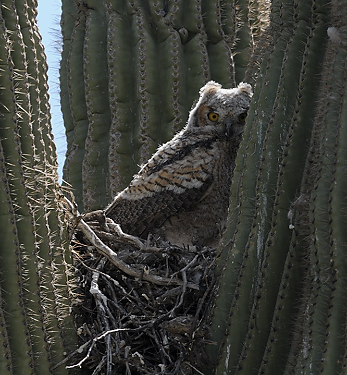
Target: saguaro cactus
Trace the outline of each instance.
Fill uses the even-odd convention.
[[[229,223],[221,259],[221,278],[211,326],[212,340],[222,345],[208,347],[211,360],[218,358],[217,374],[317,374],[341,374],[346,365],[346,319],[345,298],[342,292],[346,287],[346,261],[345,218],[346,176],[342,171],[346,163],[344,140],[346,125],[346,36],[344,32],[347,20],[342,2],[312,1],[307,2],[273,1],[267,49],[263,57],[256,83],[255,93],[233,181]]]
[[[67,269],[68,241],[64,216],[59,207],[59,197],[62,193],[58,183],[56,155],[50,124],[50,110],[48,102],[47,71],[46,61],[36,23],[36,2],[18,2],[6,0],[0,2],[0,62],[1,66],[0,81],[0,216],[0,291],[0,374],[51,374],[55,365],[64,359],[64,351],[71,351],[74,338],[69,311],[69,281]],[[62,375],[67,371],[61,366],[53,372]]]
[[[185,123],[190,109],[200,87],[210,79],[216,80],[225,87],[233,87],[235,83],[232,47],[237,48],[237,18],[233,2],[205,1],[156,2],[144,0],[133,1],[117,0],[75,2],[65,0],[63,4],[62,26],[64,43],[61,71],[63,113],[67,131],[68,149],[64,175],[65,180],[71,184],[81,211],[85,211],[105,207],[116,193],[127,185],[140,164],[148,159],[159,144],[171,138]],[[245,22],[242,44],[237,58],[245,60],[248,52],[246,48],[257,37]],[[236,81],[242,80],[245,67],[240,64]],[[239,9],[247,12],[247,4],[242,2]]]
[[[269,27],[265,30],[256,12],[268,13],[261,7],[268,2],[238,2],[239,11],[236,16],[234,2],[203,1],[181,2],[111,1],[98,2],[89,0],[82,3],[63,2],[63,21],[64,45],[62,65],[62,100],[68,139],[68,155],[65,167],[65,178],[72,186],[82,211],[104,207],[116,191],[125,186],[142,161],[146,160],[160,142],[167,140],[185,121],[193,97],[206,80],[213,79],[228,87],[243,79],[254,80],[255,92],[239,154],[232,187],[228,228],[222,244],[219,265],[220,278],[216,291],[217,296],[210,316],[212,345],[207,346],[211,366],[206,373],[229,374],[317,373],[340,374],[346,369],[346,312],[343,292],[346,288],[345,190],[346,84],[347,19],[344,1],[311,0],[303,2],[294,0],[272,1]],[[235,70],[230,55],[237,50]],[[236,35],[236,26],[240,20],[244,22]],[[263,31],[257,44],[257,30]]]

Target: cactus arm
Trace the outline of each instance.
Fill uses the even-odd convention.
[[[318,190],[316,203],[317,207],[316,221],[323,219],[317,215],[323,209],[326,213],[329,226],[325,228],[324,238],[328,234],[328,245],[325,257],[329,259],[330,277],[331,282],[328,294],[329,298],[326,324],[324,328],[324,344],[319,371],[323,373],[341,373],[345,370],[342,366],[346,345],[346,337],[341,334],[341,327],[345,327],[346,316],[345,299],[345,292],[347,287],[346,246],[347,242],[346,229],[346,219],[344,211],[346,192],[345,164],[346,158],[346,149],[345,145],[347,130],[346,122],[347,106],[347,80],[346,67],[347,52],[345,48],[330,42],[333,53],[328,73],[331,78],[329,90],[330,103],[327,107],[327,132],[326,136],[327,142],[322,162],[322,178],[326,179],[326,174],[330,177],[327,189],[328,194],[320,194],[323,199],[318,199]],[[339,10],[343,6],[342,2],[335,2],[332,13],[343,18],[344,24],[346,24],[346,9]],[[341,27],[341,36],[344,40],[347,36]]]
[[[15,1],[7,0],[2,2],[0,22],[1,26],[1,65],[0,86],[2,90],[1,96],[0,137],[1,203],[0,207],[1,269],[1,305],[2,311],[1,318],[4,323],[2,342],[6,343],[1,348],[1,365],[6,367],[5,371],[23,374],[50,374],[53,366],[64,357],[64,348],[60,334],[63,329],[65,317],[62,310],[68,308],[70,301],[61,296],[68,291],[67,282],[58,286],[61,272],[64,279],[66,272],[66,264],[59,264],[59,252],[63,251],[60,238],[65,232],[66,224],[53,217],[59,206],[53,196],[59,189],[57,179],[55,147],[52,140],[47,89],[47,80],[45,58],[36,24],[36,2]],[[55,373],[66,373],[65,368],[61,367]],[[74,340],[74,335],[70,333],[66,340]]]
[[[73,152],[74,127],[74,123],[70,105],[69,88],[69,81],[68,79],[69,71],[67,62],[70,54],[72,34],[75,27],[75,23],[77,19],[77,8],[74,1],[64,0],[62,2],[61,30],[63,43],[62,44],[62,55],[59,72],[60,84],[60,101],[65,129],[67,145],[67,150],[66,157],[63,168],[63,177],[67,179],[71,178],[76,175],[68,172],[70,156],[70,153]],[[76,201],[82,204],[82,198],[80,198]],[[77,193],[77,194],[82,191],[81,187]],[[82,208],[80,206],[81,212],[83,212]]]
[[[183,14],[179,12],[179,6],[172,10],[170,15],[167,20],[160,17],[159,2],[150,9],[152,14],[156,16],[156,23],[159,33],[152,33],[151,37],[154,44],[157,39],[158,43],[153,45],[156,52],[155,60],[157,64],[157,74],[153,76],[152,81],[155,82],[159,81],[166,82],[166,85],[160,86],[161,96],[164,100],[160,100],[156,109],[159,116],[155,119],[156,125],[151,131],[149,127],[149,132],[148,136],[156,141],[155,148],[151,147],[151,151],[155,150],[156,146],[172,138],[174,134],[182,128],[187,119],[188,107],[185,93],[182,84],[184,84],[184,77],[185,68],[182,69],[182,63],[185,64],[184,46],[189,38],[189,32],[187,28],[181,26],[178,19]],[[150,88],[152,85],[151,95],[151,99],[154,105],[156,89],[150,82],[151,80],[149,76],[148,83]],[[141,161],[143,162],[147,161],[151,154],[142,152]],[[145,137],[145,130],[140,134]],[[202,22],[198,18],[195,23]],[[190,5],[195,4],[192,1]],[[190,4],[184,4],[184,7]]]
[[[23,3],[17,14],[15,4],[8,4],[7,11],[4,10],[8,27],[19,21],[25,32],[19,34],[18,29],[13,29],[11,36],[13,41],[18,40],[22,43],[12,44],[15,65],[23,75],[24,87],[16,92],[13,102],[17,103],[16,95],[24,95],[25,101],[19,97],[20,103],[12,112],[17,114],[14,122],[15,132],[22,133],[17,141],[7,135],[8,142],[17,142],[18,147],[17,152],[18,164],[23,166],[23,170],[19,172],[21,176],[20,180],[20,188],[17,184],[17,196],[15,200],[19,207],[17,214],[21,219],[17,221],[16,225],[21,246],[20,256],[27,273],[27,277],[24,284],[27,294],[24,305],[31,311],[29,315],[29,324],[32,337],[37,337],[37,340],[33,341],[33,349],[35,353],[42,352],[42,348],[46,350],[46,354],[35,357],[35,368],[43,374],[49,367],[50,348],[47,343],[49,335],[47,325],[48,319],[44,309],[37,309],[37,306],[42,306],[44,301],[47,297],[45,290],[51,286],[51,282],[44,283],[41,269],[43,268],[42,255],[38,249],[51,245],[48,240],[47,226],[44,218],[45,214],[37,206],[37,200],[44,200],[43,195],[38,192],[38,184],[34,183],[36,171],[25,166],[32,163],[40,158],[36,155],[50,155],[50,151],[45,153],[41,147],[46,141],[42,139],[43,135],[41,131],[32,133],[33,129],[42,127],[45,122],[40,119],[36,119],[39,125],[35,125],[31,118],[31,109],[29,103],[29,90],[30,86],[25,79],[33,73],[25,74],[29,64],[21,65],[21,61],[25,61],[26,52],[23,48],[23,39],[26,45],[34,41],[33,35],[25,35],[32,28],[23,26],[30,24],[29,16]],[[43,323],[41,327],[33,323],[38,319]],[[26,184],[24,178],[31,180],[32,184]],[[48,166],[50,162],[44,161],[43,165]],[[37,102],[42,103],[34,93]],[[35,49],[31,44],[30,52]],[[18,51],[22,51],[16,58]],[[36,145],[32,143],[36,138]],[[36,77],[36,83],[40,78]],[[31,19],[35,19],[32,14]],[[35,197],[32,201],[30,197]],[[43,173],[40,169],[39,174]],[[46,308],[48,303],[47,299]]]
[[[109,139],[108,135],[109,131],[110,117],[108,89],[108,68],[106,62],[106,43],[107,39],[104,13],[102,5],[89,0],[86,12],[86,27],[83,56],[84,64],[84,72],[86,104],[89,124],[87,137],[85,143],[85,154],[82,165],[82,176],[84,208],[86,211],[105,207],[109,200],[105,182],[108,168],[108,161],[107,157],[108,151]],[[92,180],[89,176],[93,176]]]
[[[85,34],[85,26],[86,18],[82,10],[78,22],[75,23],[71,36],[70,43],[70,48],[66,66],[67,72],[68,91],[69,101],[73,125],[68,136],[71,140],[70,152],[68,153],[66,163],[69,169],[69,178],[68,182],[74,187],[74,193],[76,201],[80,203],[79,210],[83,213],[83,198],[82,189],[83,191],[82,181],[79,177],[82,173],[82,163],[85,153],[85,142],[87,137],[88,127],[88,118],[85,100],[85,90],[83,72],[83,45]]]
[[[305,374],[315,371],[323,373],[343,373],[343,361],[346,343],[345,337],[341,334],[345,326],[346,314],[344,307],[344,299],[342,290],[346,289],[345,278],[346,266],[343,260],[346,249],[345,231],[340,227],[345,227],[346,221],[343,213],[345,189],[345,178],[340,174],[345,156],[342,145],[345,139],[345,117],[346,88],[345,84],[346,76],[345,66],[346,50],[337,42],[329,41],[322,76],[322,80],[318,105],[319,110],[315,119],[315,126],[310,148],[311,160],[311,165],[307,172],[308,177],[305,186],[308,193],[310,193],[309,227],[312,240],[310,244],[310,271],[309,275],[312,286],[305,294],[304,298],[306,302],[302,309],[305,313],[305,325],[302,333],[298,333],[300,345],[292,351],[291,358],[295,364],[295,370]],[[336,14],[340,15],[336,1],[332,7],[332,20]]]
[[[346,221],[345,216],[341,211],[341,202],[343,202],[346,196],[345,179],[342,177],[344,168],[341,164],[346,160],[346,153],[343,145],[346,140],[346,129],[343,128],[342,123],[346,121],[346,86],[344,86],[345,91],[341,99],[340,106],[341,117],[337,126],[338,133],[335,140],[335,145],[337,153],[333,168],[333,178],[329,187],[328,208],[328,214],[329,222],[331,226],[329,232],[329,245],[330,263],[332,284],[328,304],[329,302],[328,317],[325,329],[323,353],[323,360],[320,365],[320,371],[327,374],[334,373],[343,372],[342,362],[344,355],[346,344],[346,338],[341,333],[341,327],[343,327],[346,319],[345,302],[345,292],[347,288],[346,278],[339,275],[346,275],[346,246],[347,240],[345,227]],[[346,60],[347,54],[343,52],[343,58],[340,54],[341,61]],[[347,76],[343,73],[344,77],[342,82],[346,82]],[[347,69],[344,63],[343,70]]]
[[[313,277],[317,277],[317,287],[313,288],[314,296],[316,304],[312,317],[311,326],[313,332],[310,336],[310,349],[308,352],[308,360],[312,368],[319,370],[321,357],[325,344],[325,322],[332,304],[331,287],[329,284],[323,282],[324,279],[330,280],[332,284],[336,283],[335,269],[330,266],[330,259],[329,217],[327,203],[328,201],[329,189],[334,179],[331,173],[331,167],[334,163],[329,160],[329,155],[335,144],[336,121],[334,125],[330,121],[331,126],[327,127],[325,139],[321,139],[322,153],[319,157],[320,166],[315,177],[315,182],[311,202],[312,223],[311,232],[316,240],[311,247],[311,251],[317,259],[317,263],[314,267]],[[332,112],[329,107],[324,115],[327,121],[332,119]],[[337,111],[338,103],[330,103],[333,110]],[[308,373],[309,369],[306,363],[303,370]],[[326,217],[322,218],[322,212],[326,213]]]
[[[182,83],[186,91],[186,98],[196,98],[196,94],[201,86],[208,80],[211,78],[210,73],[210,69],[208,61],[208,52],[206,46],[206,42],[207,38],[204,23],[203,24],[202,8],[199,1],[191,1],[184,4],[181,11],[182,17],[179,23],[175,27],[179,29],[181,40],[181,47],[183,58],[181,65],[183,82]],[[184,37],[180,28],[180,26],[187,31],[188,36]],[[185,106],[183,109],[188,112],[190,109]],[[187,114],[183,115],[187,118]]]
[[[138,130],[137,126],[134,130],[134,125],[137,124],[137,115],[136,106],[135,79],[136,73],[132,64],[124,64],[124,61],[131,61],[133,51],[139,40],[132,33],[132,28],[135,28],[134,10],[130,6],[120,9],[115,7],[120,4],[114,4],[109,1],[107,3],[108,31],[108,42],[109,86],[109,91],[111,114],[109,161],[110,189],[112,196],[127,185],[137,170],[137,164],[139,161],[138,151],[139,145],[134,143]],[[122,51],[122,59],[119,58],[118,51]],[[135,157],[130,156],[134,153]]]
[[[48,88],[48,74],[47,76],[48,66],[47,61],[37,23],[37,0],[23,0],[23,4],[18,4],[19,21],[23,20],[22,30],[24,43],[33,54],[27,53],[27,57],[30,61],[34,60],[34,64],[28,64],[28,72],[34,79],[38,87],[38,96],[36,100],[39,105],[39,112],[37,118],[38,126],[32,126],[35,132],[37,127],[37,134],[34,133],[34,141],[37,141],[37,150],[46,164],[46,172],[57,174],[57,168],[56,147],[53,138],[51,124],[51,119],[49,99]],[[40,139],[35,136],[40,133]],[[24,12],[20,13],[23,5]],[[30,91],[31,98],[33,96],[32,90]]]
[[[158,49],[164,41],[156,45],[151,25],[149,19],[144,9],[137,5],[135,9],[134,19],[136,27],[135,32],[137,34],[138,42],[135,51],[135,61],[138,61],[137,78],[139,94],[138,115],[140,127],[136,136],[141,142],[138,146],[140,153],[140,162],[145,163],[155,151],[158,145],[168,138],[166,130],[162,125],[162,120],[165,124],[166,107],[161,100],[156,100],[156,96],[163,97],[167,97],[168,93],[163,91],[171,88],[170,82],[171,76],[168,71],[167,78],[163,77],[160,59],[158,57]],[[157,83],[165,80],[168,86],[157,85]],[[160,39],[168,36],[167,29],[160,37]],[[170,110],[169,115],[173,114]],[[152,10],[151,14],[155,13]]]
[[[285,296],[285,289],[277,290],[285,283],[288,276],[288,269],[294,256],[287,248],[292,236],[287,217],[290,207],[290,202],[293,202],[300,186],[303,170],[302,166],[306,156],[306,141],[310,136],[310,132],[314,115],[314,106],[312,106],[312,97],[318,88],[314,81],[318,71],[314,68],[306,72],[308,66],[314,67],[319,62],[321,47],[324,43],[325,20],[319,20],[319,25],[314,25],[315,35],[309,35],[306,41],[306,50],[302,55],[302,60],[293,61],[300,69],[295,76],[299,77],[295,98],[295,106],[286,102],[285,107],[294,107],[294,112],[289,115],[292,119],[285,139],[282,145],[283,149],[279,170],[276,174],[278,177],[274,205],[272,209],[272,220],[265,246],[264,259],[260,273],[260,277],[244,347],[238,367],[243,369],[238,373],[250,373],[252,366],[256,367],[257,360],[263,356],[264,368],[269,371],[268,363],[271,349],[275,347],[279,353],[272,365],[274,366],[274,372],[282,372],[285,366],[286,356],[279,350],[290,347],[290,337],[294,327],[289,327],[283,338],[277,333],[278,338],[272,342],[268,337],[267,328],[272,326],[272,332],[277,332],[290,324],[290,320],[281,325],[276,320],[293,312],[293,305],[295,298],[299,296],[298,292],[288,296],[288,301],[286,306],[282,303]],[[300,260],[306,248],[296,248],[296,257]],[[296,71],[287,59],[283,70]],[[275,111],[283,113],[283,106],[279,106]],[[279,125],[284,122],[280,117],[277,123]],[[293,39],[291,48],[295,48],[295,43]],[[291,279],[291,284],[295,289],[295,285]],[[306,33],[300,32],[302,38]],[[283,93],[278,96],[283,98]],[[298,14],[298,19],[302,18]],[[276,132],[272,131],[272,135]]]
[[[252,177],[255,184],[255,213],[251,231],[245,246],[245,238],[236,227],[233,242],[233,250],[236,256],[245,249],[243,261],[239,277],[234,283],[235,292],[223,279],[227,271],[223,271],[221,290],[226,285],[234,296],[231,308],[218,309],[230,311],[229,329],[218,371],[222,372],[226,369],[239,369],[239,373],[250,373],[260,365],[266,347],[270,348],[268,337],[276,306],[277,295],[281,280],[290,258],[287,254],[291,236],[287,217],[290,201],[294,200],[301,183],[300,168],[305,157],[305,140],[310,136],[310,126],[306,124],[298,128],[298,119],[306,123],[313,119],[312,93],[318,88],[311,83],[316,81],[318,69],[312,69],[309,76],[305,71],[305,66],[316,64],[321,55],[317,45],[322,45],[322,32],[325,21],[318,20],[319,27],[314,23],[310,26],[315,32],[315,39],[311,34],[307,39],[308,25],[302,22],[304,15],[310,20],[311,8],[296,7],[296,12],[289,12],[293,18],[280,16],[289,26],[283,28],[283,35],[277,36],[274,51],[283,51],[281,62],[276,79],[274,70],[271,70],[271,78],[276,86],[270,88],[271,93],[277,92],[272,102],[263,91],[258,97],[256,90],[254,107],[250,111],[250,122],[255,107],[270,105],[269,112],[271,116],[267,122],[261,123],[258,118],[253,125],[256,130],[258,125],[268,124],[266,131],[262,138],[258,152],[262,153],[260,164],[255,160],[247,171],[255,168],[248,178]],[[255,156],[257,148],[251,145],[253,141],[247,135],[247,128],[244,135],[247,142],[247,146]],[[244,176],[243,182],[236,183],[237,189],[250,191]],[[311,93],[306,95],[308,102],[304,106],[300,91],[305,87]],[[277,66],[274,52],[268,57],[270,65]],[[219,318],[217,327],[212,323],[212,332],[216,331],[223,323],[224,319]],[[216,307],[221,300],[225,304],[226,296],[217,296]],[[245,232],[246,221],[236,218]],[[233,181],[237,181],[239,170],[237,165]],[[270,198],[277,185],[277,192],[272,203]],[[266,97],[269,104],[256,101]],[[305,42],[308,50],[313,49],[313,53],[305,53]],[[260,72],[257,79],[264,80],[264,74]],[[229,270],[230,274],[235,272],[235,263],[231,262],[233,271]],[[248,153],[243,158],[248,167]],[[246,147],[241,143],[241,154]],[[243,197],[241,197],[241,212],[243,208]],[[286,71],[292,72],[289,80]],[[246,321],[248,326],[240,328]],[[233,212],[233,198],[230,211]],[[265,79],[265,88],[269,85]],[[227,357],[230,363],[225,365]],[[302,53],[289,52],[298,50]],[[288,119],[293,118],[292,125]],[[243,237],[243,243],[240,247],[240,242]],[[272,17],[277,17],[276,12]],[[258,260],[253,255],[257,254]],[[294,297],[290,296],[289,301]]]
[[[2,317],[5,321],[3,328],[7,335],[2,338],[5,342],[3,357],[7,360],[2,364],[6,366],[5,371],[11,373],[14,366],[26,371],[33,366],[33,351],[30,334],[28,327],[28,317],[24,307],[24,297],[25,293],[23,288],[21,249],[17,229],[15,224],[16,220],[14,215],[15,209],[12,203],[12,198],[10,194],[10,182],[7,176],[9,172],[5,163],[5,158],[3,150],[3,144],[1,144],[0,157],[1,167],[1,195],[0,202],[1,212],[0,217],[2,228],[7,228],[2,233],[1,242],[2,240],[1,253],[1,282],[2,296],[2,307],[6,312],[2,313]],[[4,113],[4,109],[2,107],[2,119],[11,123],[12,119],[12,114],[9,110],[6,117]],[[4,79],[9,78],[6,71],[2,66],[1,87],[4,87]],[[14,347],[18,348],[21,354],[20,358],[10,355]],[[12,104],[2,101],[3,106]],[[7,38],[1,38],[3,42]],[[3,44],[0,49],[3,52]],[[8,249],[11,251],[3,252]],[[10,317],[7,316],[10,311]]]
[[[314,349],[312,343],[312,335],[313,329],[320,330],[315,325],[313,317],[318,318],[317,321],[323,322],[325,313],[323,306],[326,305],[326,298],[319,296],[321,287],[319,282],[322,269],[329,268],[328,262],[318,255],[318,249],[315,244],[316,241],[312,241],[309,245],[308,250],[309,264],[305,265],[310,271],[306,277],[302,300],[306,302],[301,307],[298,317],[297,326],[301,328],[296,329],[286,371],[298,371],[303,374],[310,373],[312,368],[316,372],[319,360],[313,353],[317,347]],[[301,220],[304,230],[308,231],[310,238],[314,239],[316,230],[315,221],[316,211],[315,207],[310,200],[311,190],[313,195],[315,201],[315,179],[314,166],[320,163],[317,149],[319,134],[323,131],[323,126],[318,129],[316,119],[314,125],[312,132],[311,142],[306,163],[302,187],[302,193],[309,206],[308,213],[304,216],[306,220]],[[325,108],[318,102],[317,109],[321,116],[325,117]],[[322,337],[321,330],[318,336]],[[320,85],[325,86],[326,82]],[[316,353],[320,352],[317,349]]]
[[[234,43],[235,35],[225,34],[222,24],[222,14],[223,10],[220,4],[212,1],[204,1],[202,4],[202,13],[203,13],[207,42],[207,49],[209,58],[210,74],[216,81],[227,87],[231,85],[235,87],[234,68],[233,56],[231,47]],[[233,13],[228,17],[232,17]]]
[[[345,145],[347,141],[347,89],[346,82],[347,78],[346,73],[347,69],[346,62],[347,56],[346,51],[339,50],[337,60],[340,70],[336,80],[338,83],[342,77],[344,84],[344,90],[340,104],[341,114],[339,120],[338,128],[339,132],[336,138],[336,148],[337,152],[334,171],[334,178],[329,190],[331,192],[328,201],[331,204],[328,211],[332,229],[330,240],[331,267],[335,267],[335,274],[337,278],[331,297],[330,304],[329,318],[327,323],[325,347],[323,351],[324,355],[324,360],[321,364],[321,369],[326,373],[333,373],[339,371],[343,372],[344,367],[342,366],[343,358],[345,358],[346,336],[341,334],[341,327],[346,327],[345,294],[347,287],[346,278],[338,275],[346,275],[347,270],[346,263],[346,249],[347,239],[345,227],[346,221],[345,215],[341,207],[341,202],[344,202],[346,196],[345,163],[347,156]]]
[[[306,141],[310,136],[310,126],[304,126],[302,122],[310,122],[314,117],[315,106],[312,106],[311,97],[313,93],[318,91],[318,84],[315,78],[319,73],[320,64],[318,60],[322,58],[321,50],[325,40],[325,33],[326,15],[314,18],[305,46],[303,56],[296,102],[283,153],[283,157],[279,174],[283,176],[282,180],[278,184],[287,197],[294,196],[293,188],[299,185],[298,177],[302,176],[302,166],[305,159],[305,151],[300,154],[299,150],[305,150]],[[307,266],[305,259],[306,247],[305,237],[302,233],[302,229],[307,224],[299,218],[304,210],[306,198],[305,191],[301,191],[297,206],[297,211],[301,211],[293,221],[299,223],[294,226],[281,283],[273,316],[270,334],[266,348],[261,369],[270,373],[279,371],[279,358],[285,360],[282,349],[289,348],[291,335],[294,331],[294,322],[290,317],[296,315],[298,307],[297,302],[301,297],[300,279],[305,278],[304,273]],[[277,203],[277,207],[286,207],[284,195],[279,191],[278,200],[283,202]],[[285,248],[285,243],[277,246],[274,242],[272,249]],[[278,334],[279,330],[289,333],[283,337]],[[286,222],[287,218],[283,217],[282,222]],[[291,156],[295,154],[296,160]],[[288,212],[293,211],[289,207]],[[265,271],[271,274],[271,270]]]
[[[32,231],[20,231],[16,223],[18,217],[23,218],[18,224],[23,227],[32,227],[32,219],[28,209],[27,192],[25,188],[23,165],[20,148],[20,138],[18,132],[18,123],[15,93],[13,75],[14,67],[10,52],[10,41],[6,32],[5,16],[15,23],[16,14],[13,10],[1,15],[2,32],[1,39],[1,56],[6,58],[1,61],[2,69],[0,87],[7,90],[8,95],[2,95],[1,104],[1,120],[0,129],[1,145],[2,197],[1,211],[2,227],[5,231],[2,236],[3,245],[1,246],[2,252],[1,274],[3,279],[1,286],[6,293],[2,293],[6,310],[11,312],[11,324],[7,323],[10,342],[9,352],[18,347],[22,357],[12,356],[13,365],[22,369],[23,373],[33,366],[34,357],[31,337],[32,333],[29,329],[29,322],[30,318],[25,308],[25,299],[30,303],[32,296],[37,303],[36,295],[33,295],[33,285],[37,279],[35,272],[31,266],[30,258],[24,263],[33,284],[27,283],[24,287],[23,262],[23,251],[30,253],[36,241]],[[9,166],[8,161],[12,162],[17,168]]]
[[[224,2],[221,14],[221,24],[225,35],[228,35],[231,40],[231,45],[235,42],[235,38],[237,30],[237,28],[235,2],[234,0],[228,0]]]
[[[227,34],[232,41],[235,66],[235,71],[236,83],[246,79],[247,82],[251,82],[254,77],[246,72],[252,70],[254,75],[257,71],[257,64],[264,55],[264,49],[262,54],[258,55],[259,60],[254,53],[254,49],[261,49],[266,48],[266,43],[260,40],[269,24],[270,6],[270,2],[259,0],[253,1],[243,0],[229,1],[225,3],[225,17],[221,17],[225,30],[230,30]],[[272,10],[274,10],[276,1],[271,1]],[[250,57],[254,59],[252,64],[249,64]],[[272,16],[277,12],[272,11]]]
[[[230,330],[235,329],[240,334],[226,335],[227,339],[225,345],[233,348],[233,359],[234,363],[231,367],[236,365],[237,357],[236,353],[240,353],[242,345],[242,338],[245,334],[246,324],[238,324],[240,318],[245,322],[249,317],[249,305],[253,292],[253,281],[256,274],[260,259],[257,259],[257,253],[249,250],[256,243],[254,239],[257,233],[256,225],[251,224],[258,216],[255,198],[257,186],[257,178],[261,158],[262,148],[267,130],[266,124],[270,123],[267,113],[271,113],[280,74],[280,69],[269,69],[272,63],[278,59],[282,60],[285,42],[281,40],[278,44],[269,49],[263,60],[259,77],[268,84],[260,84],[256,86],[255,97],[260,99],[253,100],[247,121],[248,125],[253,123],[253,128],[246,124],[245,132],[243,138],[246,142],[241,143],[234,172],[229,211],[231,215],[228,223],[237,223],[236,226],[232,225],[225,235],[224,240],[227,245],[220,259],[220,264],[233,264],[233,272],[221,269],[221,283],[214,307],[219,310],[212,320],[212,340],[218,342],[222,339],[228,326],[229,314],[233,315]],[[216,346],[207,348],[211,351],[210,358],[216,358]],[[218,307],[222,303],[222,308]]]
[[[221,41],[225,36],[222,24],[222,17],[224,9],[222,7],[219,3],[211,1],[202,1],[201,8],[204,19],[204,23],[206,32],[208,37],[208,43],[212,43],[215,44]],[[230,18],[229,23],[233,21],[232,17],[232,13],[228,15],[228,19]],[[235,35],[232,36],[235,37]]]
[[[248,17],[249,13],[248,5],[250,1],[240,0],[242,1],[237,1],[238,5],[238,10],[236,11],[237,29],[237,39],[234,51],[235,72],[236,82],[238,82],[242,80],[244,76],[247,65],[250,52],[250,48],[253,43],[251,31]]]
[[[42,178],[42,183],[37,183],[29,193],[29,203],[33,218],[34,228],[32,232],[36,234],[36,251],[33,249],[35,263],[29,268],[36,274],[36,282],[34,276],[29,278],[32,282],[32,292],[39,295],[41,301],[35,301],[35,305],[46,306],[39,310],[42,315],[42,327],[37,327],[43,331],[48,360],[50,364],[64,359],[60,336],[62,319],[66,314],[61,307],[68,302],[64,296],[63,288],[56,286],[61,284],[59,278],[64,278],[66,270],[66,264],[60,260],[63,249],[59,247],[61,240],[57,232],[50,229],[57,228],[63,223],[58,221],[56,210],[50,205],[57,207],[57,203],[52,195],[57,187],[57,172],[56,151],[52,135],[50,121],[50,108],[48,100],[47,69],[46,59],[36,23],[36,3],[28,3],[29,7],[22,6],[18,8],[24,12],[19,13],[19,20],[22,20],[23,28],[23,38],[29,52],[28,59],[34,63],[28,65],[28,73],[35,81],[39,90],[32,89],[30,93],[33,105],[38,107],[38,112],[33,124],[34,156],[37,165],[34,169],[35,178]],[[38,371],[43,373],[49,369],[47,362],[39,364],[42,358],[40,355],[35,362]],[[41,291],[35,292],[38,285]],[[37,202],[41,202],[41,206],[37,206]],[[21,232],[26,233],[23,227]],[[43,350],[38,347],[37,351]]]
[[[335,244],[336,250],[335,249],[336,258],[333,262],[337,264],[337,269],[340,274],[346,274],[345,250],[347,241],[346,236],[345,223],[346,219],[340,206],[340,202],[344,200],[346,196],[346,185],[344,177],[345,166],[343,162],[347,160],[346,149],[343,145],[347,142],[347,126],[341,126],[341,130],[339,138],[339,143],[336,170],[336,177],[335,198],[332,202],[332,207],[335,218],[333,226],[337,226],[334,230],[338,237],[338,242]],[[336,289],[340,290],[334,295],[338,298],[335,298],[336,303],[331,315],[332,319],[332,326],[334,330],[331,337],[338,337],[342,341],[342,345],[336,340],[340,347],[335,351],[334,345],[332,339],[328,337],[328,344],[333,343],[326,346],[327,359],[331,351],[335,354],[331,357],[336,361],[328,361],[333,366],[341,362],[341,372],[347,367],[346,361],[347,361],[346,349],[347,351],[346,334],[341,336],[341,325],[346,333],[347,327],[347,316],[345,313],[345,294],[346,287],[344,279],[341,279]],[[341,124],[347,124],[347,93],[345,84],[345,89],[340,120]],[[340,327],[336,325],[333,319],[339,314]],[[322,366],[327,372],[332,370],[323,362]],[[336,353],[340,353],[342,348],[342,360],[336,357]],[[346,71],[346,65],[342,68]]]
[[[6,27],[9,32],[11,32],[11,39],[14,46],[12,50],[12,55],[13,65],[17,68],[19,72],[26,72],[28,65],[26,59],[22,57],[26,57],[26,48],[23,40],[23,36],[18,27],[18,23],[19,17],[13,1],[4,1],[3,4],[2,13],[6,21]],[[15,82],[16,92],[21,100],[20,108],[21,112],[20,120],[22,124],[19,128],[20,137],[23,139],[22,148],[24,154],[30,155],[32,151],[32,139],[27,139],[30,135],[27,130],[27,127],[32,127],[32,118],[30,104],[30,100],[28,90],[30,86],[29,79],[30,79],[28,74],[21,74],[19,73]]]
[[[5,369],[4,373],[12,373],[14,367],[21,373],[30,373],[33,367],[34,359],[31,334],[29,328],[27,312],[24,307],[25,291],[23,284],[21,248],[18,236],[18,231],[15,224],[14,208],[12,203],[12,199],[10,195],[9,182],[6,177],[7,170],[4,161],[4,157],[1,144],[1,171],[2,175],[1,198],[1,207],[0,224],[7,230],[2,232],[2,249],[12,249],[5,253],[1,251],[2,262],[1,263],[1,270],[2,306],[5,310],[2,316],[5,322],[3,330],[6,332],[6,336],[1,339],[5,342],[4,351],[2,354],[2,365]],[[19,356],[11,354],[15,347],[20,354]],[[7,360],[3,362],[4,357]]]
[[[48,67],[46,62],[46,58],[36,24],[36,17],[37,13],[36,9],[37,1],[31,1],[21,0],[17,6],[18,19],[24,44],[26,48],[25,52],[27,61],[32,62],[27,64],[27,75],[30,79],[29,91],[31,106],[37,106],[39,111],[32,113],[32,119],[33,138],[36,155],[42,160],[46,158],[47,166],[56,164],[56,159],[54,162],[55,148],[50,133],[42,132],[43,128],[50,124],[50,108],[48,100],[48,95],[47,72]]]
[[[185,28],[177,31],[171,25],[165,25],[166,29],[163,33],[163,36],[168,35],[159,46],[160,65],[162,66],[161,71],[161,80],[163,79],[168,83],[164,90],[164,95],[168,97],[169,100],[161,101],[161,113],[164,123],[169,125],[167,126],[161,126],[160,119],[156,126],[162,130],[158,130],[161,135],[160,143],[170,139],[177,131],[181,130],[182,126],[187,121],[188,105],[184,89],[181,84],[184,79],[184,69],[182,69],[181,62],[184,61],[184,47],[180,33],[188,33]],[[158,23],[163,24],[164,22],[159,19]]]

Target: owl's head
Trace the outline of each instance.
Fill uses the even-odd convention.
[[[252,95],[253,95],[251,85],[242,82],[236,88],[228,89],[222,89],[221,85],[212,80],[200,89],[200,97],[198,102],[190,113],[187,128],[191,129],[198,128],[206,131],[223,135],[227,137],[232,137],[240,135],[243,131],[244,126]]]

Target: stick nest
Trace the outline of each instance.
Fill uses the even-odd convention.
[[[215,282],[214,269],[215,249],[207,248],[183,248],[150,238],[145,241],[122,232],[119,225],[104,216],[102,211],[96,211],[79,220],[72,239],[72,244],[79,296],[73,310],[82,346],[69,357],[69,368],[81,367],[83,374],[200,374],[206,358],[204,347],[208,341],[208,330],[206,318]]]

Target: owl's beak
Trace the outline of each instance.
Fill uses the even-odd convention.
[[[233,121],[231,117],[227,117],[224,122],[225,128],[225,134],[227,137],[231,137],[232,136],[234,131],[233,128]]]

